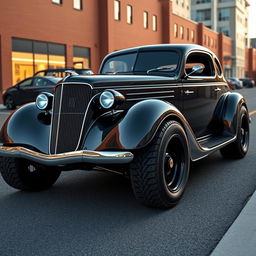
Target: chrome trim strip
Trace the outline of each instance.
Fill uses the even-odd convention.
[[[54,108],[53,110],[54,106],[55,96],[53,96],[53,98],[52,109],[50,113],[51,113],[51,117],[50,130],[48,144],[49,142],[48,149],[50,155],[51,153],[51,143],[52,129],[53,120],[54,110],[53,112]]]
[[[75,151],[77,150],[81,141],[82,136],[85,122],[88,111],[91,104],[95,97],[99,95],[101,93],[97,93],[99,94],[94,95],[89,102],[85,111],[83,120],[80,133],[77,145]]]
[[[173,95],[169,96],[162,96],[154,97],[142,98],[138,98],[126,99],[126,101],[130,101],[143,100],[155,99],[164,98],[175,98],[175,96]]]
[[[167,88],[173,89],[173,87],[177,88],[179,86],[176,84],[154,84],[150,85],[146,84],[147,85],[133,85],[126,87],[122,87],[114,86],[113,88],[113,85],[109,86],[105,86],[101,87],[96,85],[94,88],[97,89],[109,89],[124,90],[122,89],[128,90],[139,89],[137,90],[151,89],[155,89],[162,88],[169,89]]]
[[[56,154],[57,150],[57,146],[59,133],[60,117],[62,105],[62,101],[63,91],[64,84],[62,84],[61,92],[60,101],[59,110],[58,121],[57,125],[57,129],[56,133],[57,132],[56,136],[55,145],[55,149],[54,153]]]
[[[161,86],[157,86],[156,84],[151,85],[153,86],[145,85],[147,86],[140,85],[136,85],[133,87],[113,87],[113,84],[112,87],[101,87],[95,86],[94,89],[106,89],[125,90],[135,90],[154,89],[166,89],[170,88],[171,89],[187,87],[192,86],[200,87],[209,86],[216,86],[221,85],[223,86],[228,85],[222,82],[209,81],[211,82],[204,82],[204,84],[199,84],[195,82],[191,83],[183,83],[183,85],[171,84],[163,85],[162,83]],[[135,87],[138,86],[140,87]]]
[[[80,84],[84,84],[88,85],[93,91],[93,87],[88,83],[79,82],[73,81],[75,82],[65,82],[61,83],[64,85],[65,84],[76,84],[74,85]]]
[[[20,146],[14,147],[0,146],[0,156],[9,157],[14,157],[27,159],[36,162],[40,164],[51,166],[61,166],[69,164],[82,163],[86,163],[99,165],[104,164],[125,164],[131,162],[133,159],[133,153],[126,151],[94,151],[86,150],[76,151],[58,154],[50,155],[45,154],[34,151]]]
[[[153,94],[159,94],[170,93],[174,93],[174,90],[169,90],[171,91],[165,91],[151,92],[142,92],[128,93],[126,94],[127,96],[132,95],[138,95]]]

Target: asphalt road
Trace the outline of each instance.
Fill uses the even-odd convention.
[[[182,200],[175,208],[165,211],[146,208],[137,203],[133,195],[129,182],[122,177],[104,173],[76,171],[63,173],[55,186],[51,190],[35,193],[19,192],[9,187],[0,179],[0,256],[61,255],[65,256],[100,255],[194,255],[208,255],[214,248],[238,215],[245,204],[256,188],[256,171],[255,164],[256,144],[256,115],[252,115],[250,150],[245,159],[233,161],[224,160],[218,152],[200,161],[193,164],[187,189]],[[240,91],[247,99],[250,112],[256,109],[256,88],[252,89],[244,89]],[[0,115],[2,121],[6,114],[2,111]]]

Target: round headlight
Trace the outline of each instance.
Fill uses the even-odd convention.
[[[46,95],[42,93],[43,94],[39,94],[36,99],[36,106],[41,110],[43,110],[47,108],[49,101],[48,97],[46,96],[48,95]]]
[[[100,96],[99,102],[100,100],[100,104],[103,108],[107,109],[111,108],[114,104],[115,100],[115,98],[114,94],[109,91],[104,91]]]

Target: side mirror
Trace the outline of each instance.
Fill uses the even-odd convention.
[[[205,68],[201,65],[196,65],[192,67],[192,71],[184,77],[187,78],[193,74],[197,72],[197,73],[201,74],[204,69]]]

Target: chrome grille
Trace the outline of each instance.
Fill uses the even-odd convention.
[[[90,125],[92,114],[92,112],[88,106],[92,97],[92,90],[90,86],[85,84],[62,84],[56,88],[54,100],[52,126],[51,134],[50,151],[52,154],[68,152],[77,150],[78,145],[82,136],[82,129],[85,130]]]

